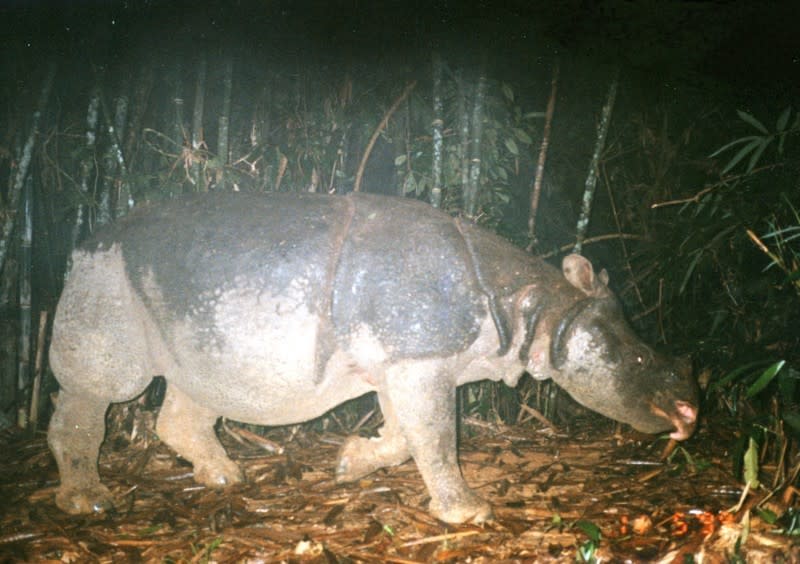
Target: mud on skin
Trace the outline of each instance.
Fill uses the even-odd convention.
[[[635,337],[624,319],[605,272],[597,274],[586,259],[572,254],[564,259],[561,272],[491,233],[412,200],[365,195],[340,196],[235,193],[196,195],[138,210],[99,233],[73,253],[73,267],[57,309],[49,361],[62,388],[47,437],[62,478],[55,502],[71,514],[110,508],[114,500],[97,473],[97,461],[108,403],[126,401],[141,393],[155,375],[164,375],[168,387],[157,425],[158,436],[194,466],[195,481],[215,488],[242,481],[242,473],[226,454],[212,428],[219,416],[249,423],[273,426],[307,421],[352,398],[375,390],[386,422],[376,438],[350,438],[342,447],[336,467],[336,478],[345,482],[413,457],[431,496],[430,512],[446,522],[483,521],[491,516],[490,505],[472,492],[460,474],[456,453],[455,388],[480,379],[502,380],[513,387],[525,370],[538,379],[552,378],[583,405],[649,433],[669,431],[675,439],[687,439],[696,424],[698,394],[688,363],[660,355]]]

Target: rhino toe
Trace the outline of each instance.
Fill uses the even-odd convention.
[[[194,477],[195,481],[206,486],[218,488],[240,483],[244,481],[244,476],[238,465],[229,459],[225,458],[220,460],[208,461],[201,464],[196,464],[194,468]]]
[[[440,520],[447,523],[458,524],[470,522],[471,523],[481,523],[493,518],[492,508],[490,504],[478,496],[470,492],[469,496],[456,502],[452,502],[445,507],[438,503],[431,501],[429,509],[431,514]]]
[[[56,505],[62,510],[70,514],[102,513],[113,508],[112,496],[110,490],[102,484],[96,484],[90,487],[80,489],[68,488],[60,488],[56,495]]]
[[[381,468],[398,465],[408,460],[410,456],[405,439],[396,434],[387,432],[384,436],[373,438],[365,438],[354,436],[349,437],[342,446],[337,459],[336,472],[336,482],[352,482]],[[382,434],[387,431],[384,427]]]

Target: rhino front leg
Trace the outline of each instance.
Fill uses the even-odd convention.
[[[166,394],[157,420],[156,431],[159,437],[182,457],[191,462],[194,468],[194,478],[198,483],[212,487],[222,487],[243,481],[243,475],[239,467],[230,460],[215,434],[214,427],[219,415],[196,403],[178,388],[168,383]]]
[[[51,418],[48,434],[48,443],[58,465],[61,483],[56,495],[56,504],[65,512],[75,514],[105,511],[113,506],[111,493],[100,481],[97,466],[100,445],[103,441],[105,432],[105,415],[109,402],[83,393],[75,393],[62,389],[59,393],[54,414]]]
[[[338,482],[354,481],[381,468],[398,465],[408,460],[411,456],[406,439],[399,427],[392,405],[385,401],[385,395],[379,395],[379,401],[384,418],[384,424],[379,433],[380,437],[370,438],[365,438],[354,436],[348,438],[339,451],[336,470],[336,478]]]
[[[451,378],[444,374],[436,361],[419,361],[397,367],[387,375],[381,401],[382,405],[390,405],[396,417],[399,429],[407,442],[410,453],[414,459],[431,496],[430,510],[432,514],[443,521],[451,523],[481,522],[491,517],[491,506],[471,490],[462,476],[457,457],[456,406],[455,385]]]

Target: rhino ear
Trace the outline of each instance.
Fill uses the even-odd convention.
[[[610,295],[610,291],[607,286],[609,278],[605,269],[596,275],[591,264],[585,257],[575,254],[571,254],[563,258],[562,265],[562,272],[569,283],[590,297],[606,297]]]

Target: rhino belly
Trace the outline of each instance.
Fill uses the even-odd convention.
[[[265,425],[280,425],[302,422],[316,417],[341,403],[373,389],[351,362],[342,361],[339,354],[327,359],[327,367],[321,375],[317,356],[320,349],[320,317],[309,308],[304,287],[293,287],[277,296],[257,288],[242,287],[214,293],[206,302],[209,306],[201,312],[170,324],[169,348],[175,361],[166,378],[198,403],[234,420]]]

